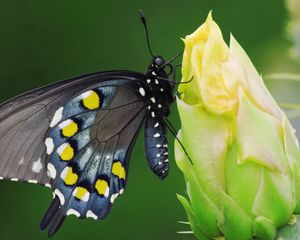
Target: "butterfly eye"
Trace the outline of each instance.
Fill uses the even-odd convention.
[[[173,68],[172,64],[169,63],[165,65],[163,69],[168,76],[172,74],[173,72]]]

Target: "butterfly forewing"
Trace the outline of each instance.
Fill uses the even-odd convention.
[[[0,154],[1,158],[0,165],[0,178],[30,182],[49,185],[51,180],[47,174],[46,159],[46,150],[45,141],[49,128],[58,109],[80,93],[85,92],[107,82],[111,85],[121,85],[126,83],[126,88],[133,89],[139,81],[136,80],[144,78],[142,74],[125,71],[118,71],[114,72],[106,72],[91,74],[66,80],[38,89],[23,94],[0,105]],[[88,124],[89,116],[85,116],[81,120],[79,115],[79,120],[84,124]],[[124,99],[123,95],[122,98],[114,101],[116,105]],[[108,108],[105,114],[108,114],[109,110]]]

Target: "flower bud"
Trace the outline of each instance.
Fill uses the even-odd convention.
[[[230,43],[228,47],[223,39],[221,31],[209,12],[205,23],[193,33],[184,39],[185,47],[182,66],[182,82],[192,80],[189,84],[180,84],[177,102],[181,123],[181,129],[178,136],[192,161],[192,165],[179,143],[175,142],[175,155],[177,164],[182,171],[185,177],[189,201],[182,196],[178,196],[186,211],[194,234],[200,239],[210,239],[220,237],[230,240],[248,240],[255,236],[262,240],[274,239],[277,229],[285,225],[294,214],[300,213],[300,153],[298,143],[293,129],[284,113],[278,106],[265,86],[262,78],[257,72],[248,56],[232,35],[230,39]]]

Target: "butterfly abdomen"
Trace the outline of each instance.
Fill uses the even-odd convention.
[[[160,120],[160,119],[153,110],[149,115],[145,122],[145,142],[146,154],[149,165],[153,172],[163,180],[168,174],[169,167],[168,156],[168,147],[166,133],[166,128],[164,122]]]

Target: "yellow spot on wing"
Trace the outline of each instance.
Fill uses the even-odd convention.
[[[105,196],[107,195],[107,191],[109,187],[107,181],[105,180],[98,179],[96,182],[95,187],[99,195],[105,195]]]
[[[74,150],[70,144],[68,143],[63,144],[58,150],[58,154],[59,153],[61,158],[63,161],[67,161],[71,160],[74,156]]]
[[[76,191],[75,197],[80,200],[83,200],[85,197],[87,193],[88,195],[88,190],[86,188],[82,187],[78,187],[77,186]]]
[[[68,169],[64,179],[65,184],[69,185],[73,185],[77,182],[78,178],[78,175],[75,173],[74,173],[72,168],[70,167],[68,167]]]
[[[76,123],[72,120],[67,120],[64,125],[63,125],[61,129],[62,131],[63,136],[67,137],[71,137],[75,135],[78,131],[78,127],[77,123]]]
[[[83,93],[83,97],[82,102],[85,108],[92,110],[96,109],[100,107],[100,102],[101,100],[99,96],[95,91],[91,90],[84,94]]]
[[[117,176],[118,176],[118,178],[126,180],[125,179],[126,174],[125,169],[122,165],[121,162],[117,161],[119,162],[114,162],[112,168],[112,173]]]

